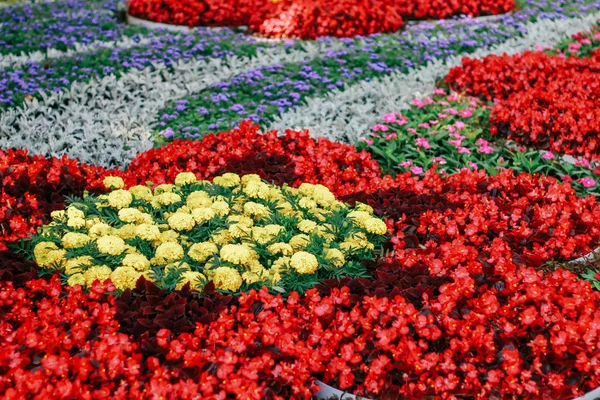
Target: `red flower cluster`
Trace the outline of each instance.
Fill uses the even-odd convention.
[[[453,68],[445,79],[453,88],[486,98],[499,100],[493,108],[491,118],[493,134],[501,133],[518,142],[561,153],[573,154],[596,159],[600,157],[600,81],[600,62],[594,58],[565,57],[564,55],[550,55],[540,52],[527,52],[513,56],[490,56],[480,60],[464,59],[462,67]]]
[[[6,243],[15,241],[35,233],[36,228],[46,222],[51,211],[64,208],[65,196],[81,196],[84,190],[98,191],[103,187],[100,179],[104,171],[101,167],[92,167],[67,158],[51,158],[47,159],[41,156],[29,156],[26,150],[0,150],[0,231],[0,251],[6,250]]]
[[[490,272],[502,274],[521,265],[537,266],[546,261],[556,259],[567,259],[587,253],[595,248],[600,240],[600,207],[593,195],[580,199],[569,184],[559,183],[554,178],[535,176],[525,173],[515,176],[510,170],[491,177],[483,171],[466,171],[444,178],[432,171],[428,171],[422,180],[408,179],[409,174],[399,175],[397,187],[372,193],[345,196],[344,200],[365,202],[373,207],[376,214],[389,217],[388,224],[393,231],[394,258],[407,267],[424,262],[433,275],[448,275],[460,265],[472,273],[486,274]]]
[[[295,37],[309,39],[325,36],[347,37],[359,35],[366,35],[378,32],[391,32],[400,29],[404,25],[403,19],[439,19],[461,14],[476,15],[498,14],[512,10],[515,5],[514,0],[457,0],[449,2],[442,0],[403,0],[392,2],[381,0],[239,0],[234,1],[198,0],[130,0],[129,5],[129,13],[134,16],[158,22],[192,26],[204,25],[211,26],[234,26],[247,25],[257,33],[273,37]]]
[[[276,131],[267,132],[263,136],[259,132],[259,127],[245,120],[239,127],[228,132],[207,135],[201,141],[192,141],[178,140],[158,149],[152,149],[137,156],[131,163],[126,173],[126,183],[130,185],[143,183],[150,181],[159,184],[173,181],[178,173],[186,171],[195,173],[200,179],[207,179],[228,172],[234,172],[240,175],[249,174],[258,174],[264,179],[279,185],[285,183],[296,186],[303,182],[323,184],[338,195],[368,190],[383,181],[392,182],[390,177],[381,178],[378,163],[365,151],[357,152],[353,146],[332,142],[323,138],[312,139],[307,130],[299,131],[287,130],[284,136],[278,136]]]

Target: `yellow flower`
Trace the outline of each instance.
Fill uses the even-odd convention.
[[[243,191],[245,194],[252,198],[256,198],[267,199],[269,192],[269,186],[263,182],[258,181],[254,180],[250,180],[244,188]]]
[[[68,207],[66,211],[67,218],[71,219],[74,218],[79,218],[84,219],[85,217],[84,212],[75,207],[75,206],[72,205]]]
[[[130,188],[129,191],[135,198],[140,199],[147,201],[151,201],[153,197],[152,191],[149,187],[140,185],[137,185]]]
[[[99,266],[93,266],[87,269],[83,274],[87,286],[92,286],[94,281],[98,280],[102,283],[107,279],[109,279],[112,272],[111,268],[105,265]]]
[[[192,229],[195,225],[195,220],[193,216],[189,214],[183,213],[176,213],[168,218],[168,223],[170,227],[174,230],[179,231],[187,231]]]
[[[302,249],[306,247],[310,242],[310,238],[308,235],[304,234],[299,234],[294,236],[290,239],[289,244],[296,250]]]
[[[182,172],[177,175],[175,179],[175,184],[178,186],[183,186],[187,184],[192,184],[198,181],[194,173],[190,172]]]
[[[218,231],[214,233],[213,233],[210,240],[214,243],[218,245],[223,245],[228,243],[233,239],[230,233],[227,229],[222,229]]]
[[[271,267],[271,270],[274,270],[279,272],[288,268],[291,260],[291,258],[287,256],[283,256],[274,261]]]
[[[108,189],[122,189],[124,186],[124,182],[122,178],[121,177],[113,176],[106,176],[103,181],[103,185]]]
[[[240,265],[249,265],[250,263],[255,257],[253,250],[244,245],[236,244],[227,244],[222,247],[220,251],[220,260]]]
[[[119,255],[125,250],[125,244],[124,240],[116,236],[109,235],[105,236],[99,238],[96,243],[97,243],[98,250],[100,253],[112,255],[114,256]]]
[[[355,206],[355,210],[359,211],[363,211],[369,213],[369,214],[373,214],[374,211],[372,207],[366,204],[360,202],[356,202]]]
[[[363,220],[363,225],[366,230],[370,233],[379,235],[383,235],[387,233],[387,227],[384,221],[380,219],[376,218],[371,218],[364,221]]]
[[[179,234],[176,232],[172,230],[166,230],[168,231],[161,232],[159,237],[158,240],[160,243],[176,243],[178,242]]]
[[[93,217],[95,218],[86,219],[85,224],[86,229],[88,229],[88,230],[93,226],[97,224],[103,222],[99,219],[101,218]]]
[[[95,238],[108,235],[113,232],[113,228],[107,224],[102,222],[95,224],[89,229],[88,233],[89,233],[90,237]]]
[[[38,259],[42,256],[53,250],[58,250],[58,247],[55,243],[51,242],[39,242],[34,248],[34,256],[37,260]]]
[[[70,275],[78,274],[82,272],[82,266],[88,266],[92,265],[92,260],[93,260],[91,256],[81,256],[75,258],[69,259],[65,264],[65,274]]]
[[[206,242],[199,242],[201,243],[196,243],[191,246],[188,251],[188,256],[194,260],[198,262],[205,262],[214,255],[218,253],[218,248],[214,243]]]
[[[72,218],[69,218],[67,222],[67,226],[72,228],[77,229],[85,227],[86,223],[85,219],[76,217]]]
[[[67,284],[70,286],[77,286],[75,285],[85,286],[86,282],[84,275],[80,273],[75,273],[77,274],[71,275],[68,279]]]
[[[108,195],[108,202],[110,206],[117,209],[121,209],[129,206],[133,200],[131,193],[125,190],[120,189],[112,192]]]
[[[320,225],[316,227],[315,233],[320,237],[324,239],[325,239],[326,242],[331,242],[335,240],[336,238],[335,234],[331,232],[333,232],[332,225],[330,224],[323,224],[325,225]]]
[[[165,193],[172,192],[174,188],[174,185],[172,184],[161,184],[157,186],[156,186],[154,190],[155,197],[157,195],[159,195]]]
[[[136,237],[136,232],[137,226],[133,224],[127,224],[114,231],[114,235],[119,237],[123,239],[131,239]]]
[[[251,232],[251,228],[245,225],[241,224],[233,224],[229,226],[228,230],[232,238],[245,238],[250,236]]]
[[[292,246],[286,243],[280,242],[276,243],[275,243],[268,246],[267,249],[270,253],[274,255],[281,254],[285,256],[290,256],[293,254],[293,250]]]
[[[36,261],[40,267],[55,268],[61,268],[65,261],[66,250],[62,249],[57,250],[51,250],[43,254],[42,253],[38,259],[36,256]]]
[[[160,236],[160,231],[158,227],[154,225],[146,224],[141,224],[136,227],[135,233],[140,239],[148,241],[152,241],[157,240]]]
[[[179,260],[184,257],[184,251],[181,245],[177,243],[167,242],[163,243],[156,248],[155,255],[158,261],[162,263],[166,263]]]
[[[216,177],[213,179],[213,183],[224,187],[234,187],[239,186],[241,181],[240,177],[236,174],[232,173],[226,173],[221,176]]]
[[[125,266],[120,266],[115,269],[110,275],[110,279],[117,289],[123,290],[130,289],[134,289],[138,280],[142,274],[131,267]]]
[[[249,227],[253,226],[254,222],[251,218],[244,215],[231,215],[227,217],[227,222],[234,223],[235,223]]]
[[[331,248],[324,251],[324,255],[325,259],[329,260],[333,266],[338,267],[342,267],[345,263],[345,257],[343,253],[343,252],[338,249]]]
[[[245,214],[259,219],[263,217],[268,217],[271,213],[268,207],[264,205],[258,203],[252,202],[248,202],[243,205],[244,213]]]
[[[291,257],[290,264],[292,268],[301,274],[312,274],[316,272],[319,266],[317,258],[312,254],[307,252],[301,251],[296,253]]]
[[[199,190],[191,193],[187,196],[186,203],[188,207],[193,209],[203,207],[210,207],[212,201],[208,193],[204,191]]]
[[[138,271],[142,272],[150,268],[150,262],[144,255],[132,253],[133,254],[127,254],[124,258],[122,262],[123,266],[133,268]]]
[[[71,232],[67,232],[62,238],[62,246],[65,248],[78,248],[83,246],[87,243],[91,241],[91,238],[86,234]]]
[[[356,210],[349,213],[348,212],[347,218],[351,219],[353,223],[357,226],[363,227],[366,220],[372,218],[372,216],[368,213],[364,211],[356,211]]]
[[[300,193],[311,198],[315,201],[320,205],[327,208],[336,202],[335,197],[329,190],[328,188],[320,184],[314,185],[306,183],[302,183],[298,189]]]
[[[166,192],[159,194],[153,198],[153,202],[155,200],[159,207],[154,207],[156,208],[160,208],[160,206],[166,206],[177,203],[181,201],[181,197],[178,194],[169,192]]]
[[[199,272],[193,271],[186,271],[180,275],[181,280],[176,284],[176,290],[180,290],[188,283],[190,283],[190,289],[200,291],[203,289],[203,284],[206,280],[205,276]]]
[[[65,211],[63,210],[56,210],[51,212],[51,217],[56,220],[62,220],[65,216]]]
[[[230,210],[228,203],[224,201],[215,201],[210,207],[215,213],[216,214],[220,216],[224,216],[228,214]]]
[[[269,276],[268,272],[263,268],[263,271],[245,271],[241,276],[244,282],[250,284],[263,281]]]
[[[242,284],[242,279],[238,271],[230,267],[223,266],[217,268],[212,271],[212,280],[214,283],[216,288],[219,289],[228,290],[233,292],[238,291]]]
[[[244,175],[241,179],[242,185],[246,186],[250,182],[254,181],[255,182],[261,182],[262,180],[260,176],[256,174],[246,174],[248,175]]]
[[[312,233],[317,226],[317,223],[311,220],[304,219],[298,223],[297,227],[300,231],[308,234]]]
[[[308,197],[302,197],[299,201],[298,203],[299,207],[308,210],[312,209],[317,208],[317,202],[314,200]]]
[[[138,209],[132,208],[124,208],[120,210],[119,209],[118,215],[119,219],[124,222],[131,223],[137,222],[137,220],[141,218],[141,214],[142,214]]]
[[[206,221],[209,221],[214,218],[215,214],[215,212],[213,209],[205,207],[201,207],[197,208],[192,209],[192,216],[196,222],[196,223],[200,224]]]

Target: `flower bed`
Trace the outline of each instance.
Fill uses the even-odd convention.
[[[437,2],[406,0],[391,3],[379,0],[345,0],[341,2],[328,0],[284,0],[280,1],[252,0],[245,0],[241,2],[216,2],[212,0],[197,0],[191,1],[167,0],[163,1],[131,0],[128,11],[132,16],[157,22],[193,26],[237,26],[246,25],[259,34],[271,37],[293,37],[312,39],[323,36],[350,37],[358,35],[367,35],[379,32],[393,32],[403,27],[405,19],[440,19],[462,14],[472,15],[484,15],[505,13],[514,9],[514,1],[463,0],[450,3],[442,1]]]

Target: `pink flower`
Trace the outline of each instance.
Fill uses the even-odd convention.
[[[452,132],[449,136],[461,141],[465,139],[467,137],[462,135],[461,135],[457,132],[453,133]]]
[[[478,151],[485,154],[490,154],[494,152],[494,148],[486,144],[479,147]]]
[[[456,93],[452,93],[451,95],[447,97],[448,101],[453,102],[457,101],[458,99],[458,95],[457,97]]]
[[[454,126],[450,125],[449,125],[445,127],[449,132],[453,132],[457,129]]]
[[[417,132],[415,128],[407,128],[407,131],[410,133],[415,133]]]
[[[585,187],[588,188],[594,187],[596,183],[594,179],[589,177],[584,177],[586,178],[582,178],[577,181]]]
[[[369,139],[362,137],[364,138],[362,138],[358,140],[366,143],[369,145],[371,145],[375,142],[373,140]]]
[[[388,113],[383,116],[383,121],[387,123],[393,123],[397,121],[397,119],[396,114],[392,113]]]
[[[452,115],[457,115],[459,111],[454,108],[446,108],[448,109],[444,109],[443,111]]]
[[[502,157],[499,157],[498,160],[499,163],[504,163],[505,161],[506,160]]]
[[[415,142],[418,147],[421,147],[425,149],[429,149],[431,147],[430,144],[427,139],[420,137],[418,138],[416,138]]]
[[[422,101],[418,99],[414,99],[412,102],[413,105],[417,107],[421,108],[425,106],[425,103]]]
[[[433,104],[436,102],[430,97],[426,97],[428,98],[424,99],[425,103],[428,104]]]
[[[591,40],[589,38],[585,38],[580,41],[580,43],[584,45],[588,45],[592,44]]]
[[[462,121],[459,121],[454,124],[454,126],[458,129],[462,129],[466,126],[465,125]]]
[[[600,40],[600,32],[598,32],[594,35],[593,39],[594,37],[594,40]]]
[[[430,120],[429,123],[431,125],[435,125],[439,123],[439,120]]]
[[[405,117],[399,114],[400,119],[399,119],[395,122],[399,125],[404,125],[408,123],[408,119]]]
[[[458,148],[458,147],[462,146],[462,140],[458,140],[459,139],[455,140],[449,140],[448,143]]]
[[[397,134],[395,132],[390,134],[389,134],[386,136],[385,137],[386,140],[388,140],[397,138]]]
[[[555,158],[554,154],[553,153],[548,151],[543,154],[541,158],[543,159],[550,160]]]
[[[568,47],[568,51],[571,53],[574,53],[578,51],[581,47],[581,44],[576,42],[572,42]]]
[[[447,118],[448,116],[448,114],[440,113],[439,112],[438,117],[441,119]]]
[[[381,124],[378,124],[372,127],[371,126],[371,130],[376,131],[387,131],[390,129],[386,126]]]
[[[418,126],[418,127],[428,129],[430,128],[430,125],[426,123],[420,123]]]
[[[589,160],[585,159],[577,160],[575,164],[577,166],[581,166],[585,168],[591,169],[591,164],[590,166]]]
[[[432,158],[432,160],[433,163],[442,164],[440,165],[446,164],[446,160],[442,157],[436,157]]]
[[[415,174],[421,174],[423,173],[423,169],[420,167],[416,166],[411,168],[411,172],[413,172]]]
[[[413,162],[411,161],[405,160],[407,161],[403,161],[398,165],[404,168],[407,168],[413,165]]]
[[[438,133],[438,131],[434,130],[427,132],[431,135],[434,135]]]
[[[443,95],[445,94],[445,90],[440,88],[437,88],[434,90],[434,94],[439,95]]]
[[[464,110],[461,114],[462,117],[471,117],[473,115],[471,111],[468,110]]]
[[[485,146],[489,145],[489,142],[488,141],[481,138],[479,138],[476,142],[476,144],[481,146]]]
[[[477,165],[471,161],[468,162],[468,163],[471,169],[473,169],[475,171],[479,169]]]
[[[460,147],[458,150],[459,153],[464,154],[469,154],[470,156],[471,152],[468,148],[464,147]]]

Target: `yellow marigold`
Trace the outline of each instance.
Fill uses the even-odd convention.
[[[122,189],[124,186],[124,182],[122,178],[117,176],[106,176],[103,181],[103,185],[108,189]]]
[[[160,233],[158,240],[161,243],[177,243],[179,238],[179,234],[176,232],[172,230],[168,230]]]
[[[92,265],[92,260],[93,260],[91,256],[82,256],[73,258],[66,261],[65,266],[65,274],[70,275],[76,274],[82,272],[82,266],[88,266]]]
[[[233,239],[230,233],[227,229],[222,229],[218,231],[213,233],[210,240],[214,243],[218,245],[223,245],[228,243]]]
[[[135,234],[140,238],[147,241],[152,241],[157,240],[160,236],[160,231],[158,227],[154,225],[144,223],[137,226],[135,230]]]
[[[253,258],[254,260],[253,250],[242,244],[227,244],[222,247],[220,251],[220,260],[240,265],[249,265]]]
[[[58,246],[54,243],[45,241],[47,242],[41,242],[37,244],[34,248],[33,253],[34,251],[34,257],[37,259],[44,255],[53,250],[58,250]]]
[[[199,242],[201,243],[196,243],[191,246],[188,251],[188,256],[194,260],[198,262],[205,262],[214,255],[218,253],[218,248],[214,243],[206,242]]]
[[[129,191],[135,198],[140,199],[147,201],[151,201],[153,197],[152,191],[149,187],[140,185],[137,185],[130,188]]]
[[[379,235],[383,235],[387,233],[387,227],[384,221],[380,219],[376,218],[371,218],[364,221],[363,222],[363,227],[370,233]]]
[[[294,254],[291,258],[290,262],[290,266],[300,274],[312,274],[316,272],[318,268],[319,264],[317,259],[312,253],[301,251]]]
[[[248,182],[246,186],[244,187],[243,192],[248,196],[252,198],[256,198],[267,199],[269,192],[269,186],[263,182],[253,180]]]
[[[174,274],[175,272],[183,270],[187,272],[191,271],[191,268],[189,264],[184,262],[174,262],[176,263],[171,263],[166,265],[164,269],[165,274],[167,275]]]
[[[304,219],[297,224],[297,228],[302,232],[309,234],[313,232],[317,226],[317,223],[311,220]]]
[[[166,206],[177,203],[181,201],[181,197],[178,194],[169,192],[165,192],[157,195],[153,198],[159,206]]]
[[[286,243],[280,242],[276,243],[275,243],[268,246],[267,249],[270,253],[274,255],[281,254],[285,256],[290,256],[293,254],[293,250],[292,246]]]
[[[203,207],[208,207],[212,204],[212,200],[210,198],[209,194],[204,191],[198,190],[189,194],[186,199],[186,203],[188,207],[193,209]]]
[[[158,195],[165,193],[172,192],[175,186],[172,184],[160,184],[154,188],[154,192],[155,196]]]
[[[316,201],[308,197],[302,197],[298,202],[299,207],[303,209],[308,210],[314,209],[318,206]]]
[[[245,186],[250,182],[254,181],[257,182],[261,182],[262,180],[260,176],[256,174],[248,174],[241,177],[241,179],[242,185]]]
[[[107,279],[109,279],[112,272],[111,268],[105,265],[99,266],[93,266],[87,269],[83,274],[87,286],[92,286],[93,282],[98,280],[102,283]]]
[[[148,224],[154,224],[154,222],[153,218],[150,214],[142,212],[141,212],[136,222],[139,224],[145,223]]]
[[[56,210],[51,212],[51,217],[56,220],[62,220],[65,216],[65,210]]]
[[[136,237],[137,226],[133,224],[128,224],[124,225],[120,228],[114,231],[113,232],[114,236],[117,236],[123,239],[131,239]]]
[[[193,216],[189,214],[183,213],[176,213],[168,218],[168,223],[171,228],[176,231],[187,231],[192,229],[195,225],[195,220]]]
[[[239,225],[244,225],[249,227],[253,226],[254,222],[253,219],[247,216],[243,215],[231,215],[227,217],[227,222],[241,224]]]
[[[233,292],[238,291],[242,284],[242,279],[238,271],[233,268],[225,266],[216,268],[212,272],[212,279],[217,289],[228,290]]]
[[[306,183],[302,183],[298,189],[300,193],[311,198],[315,201],[320,205],[327,208],[331,205],[336,202],[335,197],[328,188],[324,186],[319,184],[315,185]]]
[[[246,238],[250,236],[251,232],[251,228],[246,225],[238,224],[233,224],[229,226],[228,230],[232,237],[235,238]]]
[[[125,250],[125,244],[124,240],[116,236],[109,235],[98,238],[96,244],[100,253],[112,255],[114,256],[119,255]]]
[[[192,184],[198,181],[194,173],[190,172],[182,172],[177,175],[175,179],[175,184],[178,186],[183,186],[188,184]]]
[[[115,287],[120,290],[133,289],[136,287],[137,280],[141,277],[142,273],[133,268],[126,266],[117,267],[111,274],[110,278]]]
[[[182,247],[179,243],[167,242],[168,243],[163,243],[156,248],[155,255],[159,262],[166,263],[179,260],[184,257],[184,251]]]
[[[263,271],[245,271],[241,276],[244,282],[248,284],[265,281],[269,276],[268,272],[263,268]]]
[[[348,213],[347,218],[351,219],[353,223],[357,226],[364,227],[364,225],[365,221],[372,218],[372,216],[368,213],[364,211],[359,211],[355,210]]]
[[[308,235],[304,234],[299,234],[294,236],[289,240],[289,244],[296,250],[302,249],[306,247],[310,242],[310,238]]]
[[[224,187],[234,187],[239,186],[241,181],[240,177],[236,174],[232,173],[225,173],[224,175],[218,176],[213,179],[213,183]]]
[[[203,289],[203,284],[206,280],[205,276],[199,272],[193,271],[187,271],[182,273],[178,282],[176,286],[176,290],[181,290],[188,282],[190,285],[190,289],[200,291]]]
[[[68,232],[62,238],[62,246],[65,248],[78,248],[83,246],[87,243],[91,241],[91,238],[87,235],[82,233]]]
[[[319,237],[323,238],[326,242],[330,242],[334,241],[336,237],[334,233],[331,232],[333,232],[332,225],[330,224],[323,224],[325,225],[320,225],[316,227],[315,232]]]
[[[330,211],[320,208],[316,208],[308,210],[311,215],[315,217],[318,221],[323,222],[327,220],[330,213]]]
[[[85,227],[86,223],[85,219],[76,217],[72,218],[69,218],[67,221],[67,226],[75,229],[79,229]]]
[[[244,214],[250,216],[254,217],[258,219],[264,217],[268,217],[271,213],[268,207],[262,204],[257,203],[253,202],[248,202],[243,205]]]
[[[72,275],[68,278],[67,283],[70,286],[75,286],[77,285],[84,286],[86,285],[86,281],[84,275],[81,273],[77,273]]]
[[[79,218],[84,219],[85,217],[84,212],[75,207],[75,206],[72,205],[68,207],[66,211],[67,218],[71,219],[72,218]]]
[[[137,220],[141,218],[141,213],[138,209],[134,208],[124,208],[120,210],[119,209],[118,215],[119,219],[124,222],[131,223],[137,222]]]
[[[359,211],[363,211],[369,213],[369,214],[373,214],[374,211],[372,207],[366,204],[360,202],[356,202],[355,205],[355,210]]]
[[[143,255],[138,253],[138,254],[132,253],[134,254],[127,254],[124,258],[122,262],[123,266],[133,268],[138,271],[142,272],[150,268],[150,261]]]
[[[277,205],[277,211],[284,215],[295,215],[297,211],[293,208],[292,204],[286,201],[282,202]]]
[[[66,250],[62,249],[57,250],[51,250],[43,254],[39,257],[36,257],[36,261],[40,267],[54,268],[60,268],[64,265],[65,261]]]
[[[228,214],[230,210],[228,203],[224,201],[215,201],[210,207],[215,213],[216,214],[220,216],[224,216]]]
[[[121,209],[129,206],[133,200],[131,193],[125,190],[120,189],[112,192],[108,195],[108,202],[110,206],[117,209]]]
[[[333,266],[338,267],[342,267],[345,263],[345,257],[343,252],[338,249],[331,248],[324,250],[324,255],[325,259],[329,260]]]
[[[198,207],[200,208],[195,208],[192,210],[192,214],[191,214],[196,223],[200,224],[204,222],[209,221],[213,219],[215,215],[215,211],[211,208],[203,207]]]
[[[100,219],[101,218],[94,217],[96,218],[86,219],[85,224],[86,229],[89,231],[90,228],[95,225],[102,222]]]
[[[274,270],[279,272],[288,268],[290,264],[291,258],[287,256],[282,256],[284,257],[280,257],[274,261],[271,267],[271,270]]]
[[[96,224],[95,224],[89,229],[88,234],[93,238],[97,238],[99,237],[108,235],[113,232],[114,229],[106,223],[101,222]]]

